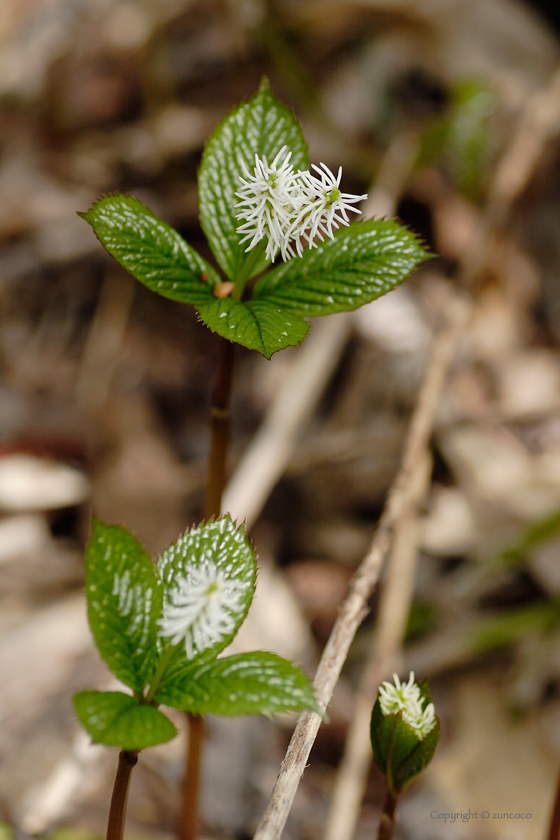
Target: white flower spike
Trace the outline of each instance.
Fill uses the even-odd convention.
[[[367,194],[359,196],[340,192],[340,183],[343,172],[340,166],[336,178],[325,164],[321,163],[320,167],[313,164],[312,168],[318,173],[319,177],[315,176],[309,171],[300,172],[305,199],[290,232],[291,236],[304,236],[308,241],[310,247],[314,247],[316,237],[323,241],[325,236],[334,238],[333,229],[337,229],[341,225],[349,226],[350,222],[348,215],[348,210],[361,215],[361,211],[352,205],[367,198]]]
[[[227,576],[210,560],[206,560],[198,566],[189,568],[186,577],[177,578],[177,585],[169,592],[169,600],[164,604],[163,615],[159,622],[159,635],[165,638],[170,637],[172,644],[177,644],[184,640],[186,656],[190,659],[214,644],[220,642],[236,629],[236,622],[231,613],[239,610],[242,600],[246,593],[246,584]]]
[[[291,154],[284,145],[269,166],[266,158],[255,155],[255,169],[251,175],[242,161],[245,178],[241,178],[241,188],[235,195],[242,200],[236,204],[236,219],[242,223],[237,228],[237,232],[243,235],[241,243],[250,241],[245,251],[251,250],[262,238],[267,238],[266,258],[273,260],[280,250],[283,260],[303,255],[304,239],[309,247],[314,247],[316,237],[323,241],[326,236],[334,239],[334,230],[341,225],[349,225],[348,211],[362,213],[353,205],[368,197],[343,193],[339,190],[343,170],[340,166],[336,178],[324,163],[313,167],[318,176],[308,170],[295,172],[289,162]]]
[[[242,165],[245,177],[240,179],[242,185],[236,196],[242,200],[235,205],[239,209],[235,217],[243,223],[237,229],[238,233],[245,234],[240,243],[251,240],[245,251],[251,250],[264,236],[268,238],[266,254],[267,259],[274,259],[280,249],[283,259],[293,255],[287,234],[293,220],[295,209],[298,204],[297,193],[299,192],[298,177],[290,163],[291,154],[284,145],[269,166],[266,157],[260,158],[255,154],[255,168],[252,175],[248,170],[243,160]]]
[[[385,716],[402,712],[402,720],[412,728],[420,741],[435,727],[436,723],[434,703],[429,703],[423,709],[423,700],[419,688],[414,679],[414,672],[410,672],[408,683],[401,683],[397,675],[393,674],[394,684],[384,681],[379,688],[379,699],[382,713]]]

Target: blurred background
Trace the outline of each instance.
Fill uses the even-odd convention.
[[[208,442],[206,421],[219,344],[190,309],[155,296],[127,275],[103,250],[78,214],[102,194],[118,190],[134,194],[211,260],[198,224],[196,175],[205,139],[230,108],[255,92],[265,73],[276,96],[296,110],[309,144],[312,162],[344,167],[344,191],[371,195],[365,215],[398,215],[438,254],[401,288],[346,319],[330,345],[329,371],[292,442],[281,477],[261,501],[252,533],[262,565],[253,624],[247,623],[245,643],[294,658],[312,674],[354,570],[366,553],[401,456],[406,430],[450,294],[466,299],[472,315],[458,338],[432,435],[430,476],[409,541],[416,566],[405,644],[394,666],[429,679],[443,731],[434,762],[402,801],[396,839],[544,838],[560,759],[560,55],[558,9],[514,0],[1,0],[0,21],[0,813],[2,835],[87,838],[104,832],[117,752],[91,747],[75,721],[70,700],[75,690],[112,686],[88,634],[83,593],[83,555],[91,515],[129,527],[154,556],[200,517]],[[268,799],[295,721],[262,719],[209,720],[202,796],[205,837],[250,838]],[[322,838],[356,692],[375,625],[378,592],[354,643],[295,801],[285,837]],[[130,836],[171,837],[174,831],[184,736],[143,754],[132,783],[128,828]],[[279,353],[269,362],[239,347],[233,401],[231,469],[235,469],[306,345]],[[354,837],[373,837],[383,797],[383,779],[371,768]],[[467,811],[532,814],[530,819],[489,818],[444,823],[438,813]]]

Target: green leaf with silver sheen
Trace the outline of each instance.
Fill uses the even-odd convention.
[[[133,276],[153,291],[167,298],[196,306],[213,300],[212,287],[221,281],[218,274],[174,229],[156,217],[148,208],[135,198],[121,194],[114,194],[102,198],[93,205],[87,213],[81,214],[92,226],[99,240],[111,255]]]
[[[141,692],[149,681],[154,669],[157,646],[157,619],[161,613],[162,591],[154,564],[137,540],[122,527],[105,525],[94,518],[92,524],[92,534],[86,550],[86,591],[89,621],[99,652],[114,675],[135,691]]]
[[[394,220],[371,220],[354,223],[338,232],[335,237],[306,250],[301,258],[295,258],[274,268],[260,279],[255,287],[252,300],[273,303],[301,316],[317,316],[355,309],[389,292],[410,275],[419,264],[431,256],[420,243],[417,236]]]
[[[312,686],[304,673],[291,663],[272,653],[256,651],[249,653],[239,654],[194,666],[175,679],[167,682],[157,694],[157,701],[196,714],[236,715],[271,714],[309,709],[320,712],[314,697]]]
[[[299,344],[305,338],[310,326],[297,314],[277,304],[265,300],[241,302],[226,297],[209,305],[198,308],[199,317],[209,328],[226,338],[250,349],[257,350],[269,359],[274,353],[288,346]]]
[[[177,645],[162,676],[159,687],[176,678],[196,660],[213,658],[230,643],[245,618],[254,594],[256,579],[256,557],[243,525],[238,527],[228,514],[189,530],[175,543],[163,552],[158,562],[158,568],[165,590],[165,600],[159,632],[165,643]]]

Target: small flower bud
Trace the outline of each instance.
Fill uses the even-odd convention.
[[[407,683],[400,683],[398,676],[394,675],[394,685],[385,681],[380,687],[372,714],[370,732],[375,761],[386,778],[387,786],[393,798],[399,796],[412,779],[422,772],[432,759],[439,736],[440,727],[426,682],[415,684],[413,671]]]

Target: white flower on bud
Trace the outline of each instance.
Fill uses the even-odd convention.
[[[244,223],[237,227],[237,232],[244,235],[240,242],[251,240],[245,251],[251,250],[263,237],[268,239],[266,253],[267,259],[273,260],[280,249],[284,260],[293,255],[287,234],[293,220],[294,208],[297,203],[296,195],[299,191],[298,177],[290,163],[291,154],[284,145],[269,166],[266,157],[260,158],[255,154],[255,169],[251,175],[243,160],[242,165],[245,177],[241,179],[241,187],[235,195],[242,200],[236,204],[236,219]]]
[[[402,720],[412,728],[420,741],[435,727],[436,723],[434,703],[429,703],[423,708],[424,700],[421,695],[420,690],[414,679],[414,672],[410,672],[409,681],[401,683],[397,675],[393,674],[394,684],[384,681],[379,688],[379,698],[381,710],[384,716],[392,714],[402,713]]]
[[[160,637],[171,637],[171,644],[177,644],[184,640],[187,659],[191,659],[209,647],[220,642],[237,628],[237,623],[232,613],[238,612],[247,589],[245,582],[226,576],[213,561],[207,559],[199,565],[188,568],[186,577],[178,577],[164,605],[162,618],[158,620]]]
[[[325,164],[313,167],[318,176],[307,170],[295,172],[290,162],[291,154],[284,145],[269,166],[266,157],[260,158],[255,154],[255,172],[250,173],[242,162],[245,177],[240,179],[242,185],[235,195],[242,200],[236,204],[235,217],[241,222],[236,231],[242,235],[241,244],[251,240],[245,251],[251,250],[262,239],[267,238],[266,258],[273,260],[280,250],[283,260],[303,255],[304,239],[310,247],[314,247],[316,237],[323,241],[325,236],[334,238],[334,230],[341,225],[349,225],[348,211],[362,213],[354,204],[364,199],[367,195],[358,196],[340,192],[342,170],[340,166],[336,177]]]
[[[288,234],[293,237],[305,237],[308,241],[310,247],[314,247],[316,236],[323,242],[325,235],[334,239],[334,230],[341,225],[349,226],[350,222],[348,215],[348,211],[360,214],[362,211],[352,205],[367,198],[367,195],[354,195],[340,192],[340,183],[343,172],[340,166],[336,178],[325,164],[321,163],[319,167],[313,164],[312,168],[320,175],[316,176],[309,171],[304,171],[300,173],[305,201],[302,202],[300,210]]]

